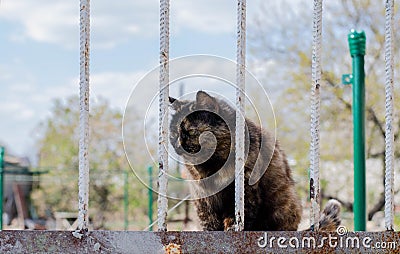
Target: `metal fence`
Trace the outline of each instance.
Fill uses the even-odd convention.
[[[168,138],[168,121],[160,121],[159,132],[159,171],[158,228],[160,232],[136,232],[88,231],[89,169],[88,143],[89,139],[89,71],[90,41],[90,0],[80,0],[80,117],[79,168],[79,210],[77,230],[72,232],[64,231],[0,231],[0,252],[71,252],[94,253],[98,252],[129,253],[157,253],[161,252],[174,253],[260,253],[282,251],[324,251],[337,250],[370,251],[372,244],[381,242],[396,248],[400,240],[400,234],[395,232],[378,232],[374,233],[356,232],[346,232],[345,236],[337,233],[303,231],[303,232],[167,232],[166,218],[168,207],[167,197],[168,150],[165,145]],[[320,115],[321,59],[322,13],[323,5],[322,0],[314,0],[313,21],[312,81],[311,98],[311,130],[310,171],[311,225],[314,231],[318,231],[320,187],[319,171],[320,165],[319,127]],[[245,83],[246,7],[246,0],[238,0],[237,38],[237,92],[236,101],[237,105],[236,134],[235,202],[236,230],[242,231],[244,222],[244,178],[243,174],[244,160],[244,105]],[[393,230],[393,189],[394,179],[393,154],[394,150],[392,125],[393,111],[393,22],[394,0],[386,0],[385,58],[386,62],[386,127],[385,222],[387,230]],[[165,116],[168,110],[169,80],[169,0],[160,0],[160,89],[159,112],[160,118]],[[336,237],[336,245],[330,246],[327,240]],[[393,248],[380,248],[384,251],[391,252]],[[346,237],[344,241],[339,242],[340,237]]]

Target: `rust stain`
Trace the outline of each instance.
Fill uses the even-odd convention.
[[[181,245],[173,243],[169,243],[168,245],[164,247],[165,249],[165,253],[168,254],[178,254],[182,253],[181,246]]]
[[[378,253],[399,253],[400,248],[400,232],[387,231],[381,232],[349,232],[345,235],[339,235],[334,232],[314,232],[310,231],[296,232],[236,232],[232,231],[226,232],[219,231],[213,232],[152,232],[130,231],[90,231],[84,239],[77,239],[68,231],[0,231],[0,253],[100,253],[135,253],[131,251],[137,249],[136,253],[254,253],[366,253],[374,253],[374,243],[386,243],[386,249],[380,248]],[[295,243],[294,238],[299,239],[300,246],[295,248],[289,245]],[[356,246],[352,246],[355,238],[359,239]],[[311,246],[314,240],[310,242],[311,238],[315,239],[315,246]],[[329,239],[334,239],[333,244],[329,244]],[[302,239],[306,241],[302,245]]]
[[[314,179],[312,178],[310,178],[310,198],[313,199],[315,198],[315,192]]]

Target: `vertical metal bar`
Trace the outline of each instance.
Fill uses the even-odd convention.
[[[153,172],[153,168],[154,167],[150,166],[148,168],[149,181],[148,192],[148,209],[149,227],[149,231],[153,231],[153,192],[152,188],[153,184],[153,178],[152,176]]]
[[[170,7],[169,0],[160,0],[160,77],[159,84],[160,88],[159,107],[159,141],[158,148],[159,164],[158,187],[158,231],[166,231],[167,227],[166,222],[168,206],[168,200],[166,196],[167,192],[168,178],[168,149],[167,151],[168,143],[168,109],[169,85],[169,17]]]
[[[89,161],[88,157],[89,135],[89,75],[90,33],[90,0],[81,0],[80,3],[80,112],[79,131],[80,135],[79,144],[79,193],[78,202],[79,200],[78,227],[79,230],[87,230],[89,221],[88,209],[89,193]]]
[[[352,30],[348,36],[348,40],[353,67],[353,116],[354,126],[353,130],[354,142],[354,216],[354,231],[366,231],[366,189],[365,160],[365,79],[364,66],[365,44],[366,39],[364,31],[359,32]]]
[[[310,190],[311,212],[310,220],[311,228],[316,231],[319,229],[320,197],[320,181],[319,177],[320,159],[320,147],[319,142],[320,138],[320,134],[319,130],[320,126],[320,96],[321,74],[321,48],[322,26],[322,0],[314,0],[313,19],[313,33],[312,56],[312,78],[311,101],[311,117],[310,130],[311,134],[310,155]]]
[[[0,230],[3,230],[3,212],[4,194],[4,155],[5,149],[4,147],[0,147],[0,203]]]
[[[129,195],[128,186],[129,188],[128,182],[129,184],[128,177],[129,175],[127,170],[125,170],[124,173],[124,230],[128,230],[129,222],[128,218],[129,210]]]
[[[235,231],[242,231],[244,228],[244,207],[245,203],[244,196],[244,172],[245,160],[244,162],[245,154],[244,149],[245,127],[245,113],[244,109],[245,101],[245,86],[246,42],[246,0],[238,0],[237,19],[237,61],[236,80],[237,84],[236,91],[236,118],[235,149]]]
[[[394,47],[393,43],[394,37],[393,27],[394,19],[394,0],[386,0],[385,3],[385,102],[386,100],[385,107],[386,111],[385,116],[385,189],[385,226],[387,230],[393,230],[394,217],[393,219],[394,211],[394,143],[393,120],[393,98],[394,94],[393,90],[394,82],[394,61],[393,57]]]

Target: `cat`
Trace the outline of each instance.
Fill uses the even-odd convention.
[[[203,230],[210,231],[233,230],[235,218],[234,209],[235,191],[234,180],[235,123],[236,111],[225,101],[212,96],[203,91],[198,91],[194,101],[180,100],[170,97],[169,101],[173,112],[170,124],[170,141],[176,153],[183,157],[186,167],[194,181],[192,185],[192,195],[198,198],[194,201],[198,216]],[[245,123],[245,152],[246,156],[244,173],[245,183],[244,231],[297,231],[301,218],[302,209],[300,199],[295,190],[295,183],[285,154],[279,144],[271,134],[246,118]],[[331,200],[324,210],[320,222],[320,230],[330,231],[335,230],[340,223],[340,203]],[[249,181],[253,177],[257,178],[257,174],[252,176],[253,169],[257,169],[259,180],[249,185]],[[228,185],[224,188],[218,189],[218,187]]]

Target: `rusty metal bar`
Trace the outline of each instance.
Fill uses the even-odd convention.
[[[172,211],[174,210],[184,202],[188,200],[191,196],[191,194],[189,194],[168,210],[167,213],[168,214]],[[153,222],[142,231],[148,231],[148,230],[152,231],[152,226],[153,228],[154,224],[158,223],[158,218],[157,220]]]
[[[169,0],[160,0],[160,66],[159,89],[160,94],[159,101],[159,132],[158,155],[159,164],[158,187],[158,231],[166,231],[167,227],[166,223],[168,204],[167,194],[168,176],[168,108],[169,86],[169,19],[170,5]]]
[[[394,25],[394,0],[386,0],[385,5],[385,78],[385,107],[386,111],[385,116],[385,189],[385,225],[387,230],[393,230],[394,214],[394,149],[395,151],[394,142],[393,120],[394,110],[393,101],[394,91],[394,47],[394,33],[393,29]]]
[[[320,157],[320,147],[319,143],[320,137],[319,129],[320,121],[320,95],[321,73],[321,47],[322,25],[322,0],[314,0],[313,23],[313,36],[312,59],[312,78],[311,101],[311,124],[310,128],[311,133],[310,156],[310,195],[311,205],[310,222],[312,229],[317,231],[319,227],[319,214],[320,210],[319,203],[319,193],[320,189],[319,185],[320,181],[319,177]]]
[[[394,253],[399,250],[400,238],[400,232],[350,232],[340,235],[336,233],[303,231],[303,232],[223,232],[177,232],[119,231],[92,231],[87,233],[87,237],[80,239],[73,237],[70,231],[0,231],[0,253],[334,253]]]
[[[79,210],[78,219],[78,230],[85,230],[88,228],[89,218],[88,210],[89,192],[89,160],[88,156],[89,144],[89,75],[90,33],[90,0],[81,0],[80,3],[80,111],[79,132],[80,136],[79,143],[79,180],[78,184],[79,188],[78,205]]]
[[[246,50],[246,0],[238,0],[237,19],[237,50],[236,91],[236,122],[235,145],[235,230],[240,231],[244,229],[244,207],[245,203],[244,196],[244,172],[245,156],[244,147],[245,139],[244,141],[245,133],[245,113],[244,109],[245,103],[245,72]]]
[[[0,230],[3,230],[3,209],[4,191],[4,157],[5,149],[4,147],[0,147],[0,216]]]

